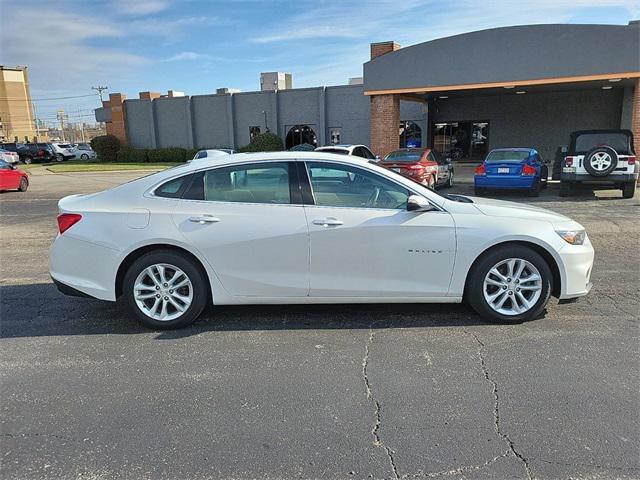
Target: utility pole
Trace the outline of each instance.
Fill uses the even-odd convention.
[[[78,121],[80,124],[81,134],[83,144],[85,142],[84,125],[81,117],[80,112],[79,106],[77,106],[77,115]]]
[[[62,142],[67,141],[65,140],[64,123],[64,111],[65,110],[61,109],[57,111],[57,117],[60,123],[60,127],[62,135]]]
[[[93,86],[90,88],[97,91],[99,96],[100,96],[101,102],[103,101],[103,91],[109,90],[107,89],[110,88],[106,86],[102,86],[94,87]]]
[[[34,119],[35,128],[36,136],[36,142],[40,140],[38,119],[37,118],[37,114],[36,107],[34,102],[32,102],[33,113]]]

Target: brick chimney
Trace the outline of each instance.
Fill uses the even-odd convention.
[[[370,43],[371,60],[380,56],[400,49],[401,47],[399,44],[393,41],[386,41],[384,42]]]

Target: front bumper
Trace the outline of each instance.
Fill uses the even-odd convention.
[[[595,177],[588,174],[580,174],[572,172],[562,172],[560,178],[561,182],[582,182],[605,183],[623,183],[638,181],[638,173],[611,174],[603,177]]]
[[[563,266],[562,284],[561,293],[559,299],[564,300],[585,296],[591,291],[592,284],[590,279],[594,261],[594,250],[588,236],[587,236],[583,245],[572,245],[568,244],[562,247],[558,252]]]

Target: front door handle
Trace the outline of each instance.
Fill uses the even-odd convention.
[[[204,215],[200,216],[194,216],[189,218],[189,221],[192,222],[201,224],[214,223],[220,222],[220,219],[211,215]]]
[[[343,221],[340,220],[333,217],[326,217],[328,218],[320,219],[316,219],[311,222],[315,225],[320,225],[325,227],[334,226],[338,226],[343,225]]]

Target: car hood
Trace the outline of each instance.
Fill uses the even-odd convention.
[[[473,205],[482,213],[489,216],[506,217],[512,217],[522,219],[527,219],[547,221],[551,223],[565,223],[572,220],[565,216],[549,210],[527,204],[476,197],[470,197],[473,201]]]

